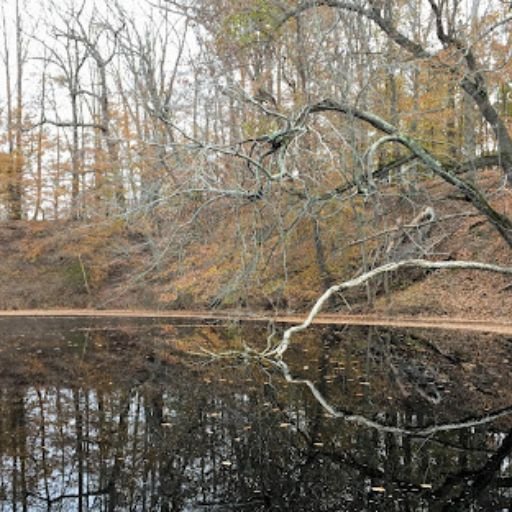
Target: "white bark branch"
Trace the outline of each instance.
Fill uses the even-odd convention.
[[[356,287],[381,274],[395,271],[404,268],[447,269],[466,269],[487,271],[508,274],[512,274],[512,267],[503,267],[498,265],[472,261],[444,261],[436,262],[419,259],[410,259],[397,262],[392,262],[381,266],[350,280],[344,282],[330,287],[321,295],[312,308],[303,323],[289,328],[284,332],[281,342],[273,349],[265,355],[281,358],[286,351],[291,341],[292,335],[308,328],[332,295],[342,290]]]

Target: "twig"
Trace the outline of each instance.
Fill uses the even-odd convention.
[[[480,213],[472,212],[466,212],[462,213],[449,215],[432,220],[424,222],[417,224],[406,224],[389,228],[364,238],[359,239],[351,242],[347,244],[347,248],[348,247],[361,244],[371,240],[376,239],[391,233],[399,231],[403,229],[407,229],[418,228],[429,225],[436,224],[440,222],[446,222],[451,220],[455,218],[466,217],[477,217],[482,215]],[[484,223],[486,222],[482,221]]]
[[[88,281],[86,270],[82,260],[81,254],[78,254],[78,259],[80,266],[83,278],[86,291],[89,296],[91,295],[91,290]]]

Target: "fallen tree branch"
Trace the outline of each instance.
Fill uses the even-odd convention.
[[[329,112],[337,112],[362,121],[372,126],[376,129],[390,136],[386,140],[395,142],[407,148],[420,161],[435,174],[461,191],[477,210],[481,212],[498,231],[510,247],[512,247],[512,220],[505,215],[494,209],[480,190],[471,183],[462,179],[456,173],[444,167],[440,161],[417,141],[403,133],[399,132],[398,128],[371,112],[366,112],[348,104],[330,99],[325,99],[317,103],[307,106],[297,117],[296,123],[303,125],[309,114]]]
[[[503,267],[498,265],[473,261],[441,261],[437,262],[420,259],[411,259],[395,262],[387,263],[357,277],[339,284],[331,286],[321,295],[312,308],[303,323],[289,328],[284,332],[281,342],[273,349],[264,355],[281,358],[286,351],[290,343],[292,335],[308,328],[332,295],[340,291],[356,287],[374,278],[379,275],[395,271],[404,268],[442,269],[480,270],[506,274],[512,274],[512,267]]]

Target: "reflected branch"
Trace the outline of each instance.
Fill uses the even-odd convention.
[[[486,463],[479,469],[471,471],[464,471],[456,475],[450,475],[445,482],[434,494],[438,498],[443,498],[447,496],[452,489],[462,482],[466,484],[457,498],[452,499],[448,505],[449,507],[453,507],[454,504],[463,506],[465,511],[469,500],[473,500],[481,496],[484,492],[491,484],[506,458],[509,457],[512,451],[512,429],[507,435],[494,455],[488,459]],[[501,483],[503,487],[510,487],[510,479],[502,479]],[[445,506],[442,510],[456,510],[455,508],[449,508]]]
[[[298,378],[293,377],[287,364],[282,360],[272,360],[271,364],[281,372],[287,382],[294,384],[301,384],[308,387],[317,401],[329,415],[336,418],[340,418],[346,421],[388,433],[398,434],[421,437],[428,437],[443,432],[447,432],[475,427],[487,424],[512,414],[512,405],[492,412],[483,416],[468,418],[460,421],[415,428],[414,427],[404,428],[390,425],[374,420],[370,419],[365,416],[347,411],[342,411],[337,409],[327,401],[316,385],[308,379]]]

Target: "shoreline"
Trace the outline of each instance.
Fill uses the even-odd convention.
[[[28,310],[0,310],[0,319],[5,318],[108,318],[159,319],[204,320],[260,322],[267,322],[272,321],[283,324],[302,324],[308,313],[300,314],[281,314],[273,315],[262,313],[252,313],[236,311],[229,311],[221,312],[181,310],[169,311],[147,310],[121,310],[67,309],[52,309],[46,310],[40,309]],[[376,314],[360,315],[326,313],[317,315],[312,325],[348,325],[398,327],[484,332],[507,335],[512,335],[512,321],[453,317],[429,316],[380,315]]]

